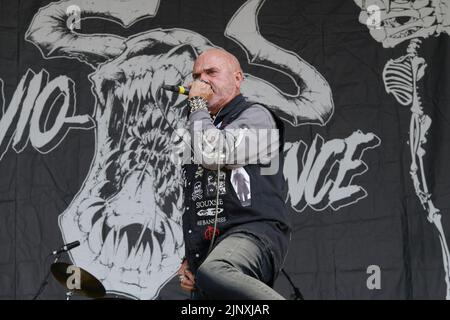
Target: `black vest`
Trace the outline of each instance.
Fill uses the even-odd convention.
[[[225,236],[235,232],[245,232],[256,236],[272,253],[276,275],[282,265],[288,250],[291,228],[287,210],[285,206],[284,197],[287,188],[283,175],[283,143],[284,129],[282,121],[270,110],[266,107],[273,115],[280,133],[279,166],[277,174],[271,175],[261,175],[261,168],[265,166],[260,164],[249,164],[241,168],[232,170],[220,168],[219,198],[218,214],[215,245],[221,241]],[[217,170],[209,170],[195,164],[183,165],[185,186],[184,191],[184,198],[185,212],[183,216],[183,230],[185,245],[185,252],[190,268],[195,272],[205,258],[213,235],[216,201]],[[255,103],[247,102],[240,94],[228,104],[214,121],[216,126],[220,123],[219,129],[223,129],[238,117],[242,112]]]

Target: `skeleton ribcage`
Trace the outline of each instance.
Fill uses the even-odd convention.
[[[383,71],[383,79],[387,93],[391,93],[396,99],[399,103],[405,106],[411,105],[413,97],[413,71],[411,61],[409,56],[404,56],[394,60],[390,60],[387,62]]]

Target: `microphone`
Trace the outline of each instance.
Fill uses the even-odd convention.
[[[57,250],[53,251],[52,254],[53,255],[55,255],[72,250],[72,249],[77,247],[81,244],[80,243],[79,241],[75,241],[64,245]]]
[[[171,85],[163,85],[162,88],[166,90],[174,92],[185,95],[189,95],[189,89],[185,87],[181,86]]]

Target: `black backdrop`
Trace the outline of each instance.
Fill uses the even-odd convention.
[[[296,166],[299,176],[312,153],[308,153],[318,136],[329,147],[346,145],[341,153],[350,150],[352,134],[361,134],[366,143],[355,149],[353,160],[361,159],[354,171],[350,169],[342,184],[359,186],[359,195],[338,208],[330,202],[319,206],[306,199],[304,209],[295,198],[301,187],[290,187],[287,204],[291,210],[294,232],[285,268],[307,299],[445,299],[449,290],[446,281],[449,259],[445,252],[450,226],[447,212],[449,208],[450,176],[448,169],[450,129],[449,114],[449,34],[444,31],[424,37],[417,53],[427,64],[423,78],[417,82],[423,109],[419,123],[431,123],[423,143],[423,170],[430,195],[422,206],[410,174],[411,157],[411,106],[402,106],[384,87],[383,70],[387,62],[406,55],[409,40],[387,48],[370,36],[368,27],[358,21],[361,9],[351,0],[329,1],[267,1],[259,3],[257,18],[260,34],[270,43],[299,56],[321,75],[331,89],[333,102],[328,102],[328,114],[325,123],[288,125],[286,140],[289,146],[300,146],[298,154],[289,153],[298,163],[288,162],[287,179],[294,179],[291,169]],[[0,6],[0,78],[3,82],[4,104],[0,125],[1,151],[0,178],[0,299],[31,299],[49,267],[48,253],[67,241],[75,240],[60,220],[63,213],[75,203],[83,188],[94,161],[100,130],[96,113],[97,101],[89,75],[97,70],[79,59],[69,59],[59,52],[53,58],[45,57],[36,44],[25,39],[34,16],[51,1],[1,1]],[[291,95],[298,93],[295,82],[275,62],[270,69],[249,61],[246,52],[237,42],[224,35],[227,25],[238,10],[251,1],[183,1],[161,0],[153,17],[147,16],[127,27],[107,19],[88,19],[81,22],[82,34],[106,33],[128,38],[148,30],[182,28],[203,36],[214,45],[227,49],[239,58],[245,73],[255,76]],[[18,114],[24,114],[25,103],[15,116],[8,110],[20,104],[11,102],[21,80],[30,69],[37,75],[43,69],[48,72],[49,81],[60,76],[70,77],[74,84],[76,115],[92,115],[95,127],[69,130],[50,150],[37,150],[31,139],[19,153],[10,141],[18,134]],[[164,280],[139,291],[135,286],[114,286],[120,281],[121,273],[106,278],[104,286],[114,292],[140,299],[183,299],[187,297],[178,287],[173,268],[163,267],[152,271],[154,276],[159,272]],[[319,191],[327,177],[337,179],[339,167],[344,167],[345,158],[337,156],[335,161],[324,162],[321,183],[307,179],[313,193]],[[90,249],[87,245],[74,250],[73,256],[63,256],[102,278],[81,251]],[[65,293],[61,286],[52,279],[42,299],[64,299]],[[286,279],[281,275],[274,287],[289,299],[292,291]],[[440,211],[442,228],[439,233],[437,216],[431,223],[427,218],[431,201]],[[46,128],[45,111],[37,127]],[[33,134],[33,129],[24,131],[24,136]],[[57,114],[58,103],[50,114]],[[140,8],[138,2],[130,7]]]

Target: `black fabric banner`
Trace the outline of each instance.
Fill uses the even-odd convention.
[[[284,268],[306,299],[450,299],[450,256],[448,248],[450,193],[449,150],[450,132],[450,2],[446,0],[375,0],[303,1],[245,0],[234,1],[116,0],[40,1],[0,0],[0,299],[33,299],[54,258],[47,256],[63,244],[78,240],[81,245],[60,258],[87,271],[101,281],[108,294],[130,299],[185,299],[189,296],[181,290],[175,275],[185,251],[181,227],[182,206],[181,169],[171,158],[174,130],[185,126],[185,97],[159,90],[163,84],[188,84],[196,55],[211,47],[222,47],[237,56],[246,75],[241,89],[245,97],[267,105],[287,124],[284,173],[289,189],[285,199],[295,228]],[[39,299],[66,299],[65,290],[53,277]],[[288,279],[280,274],[274,288],[288,299],[294,298]]]

